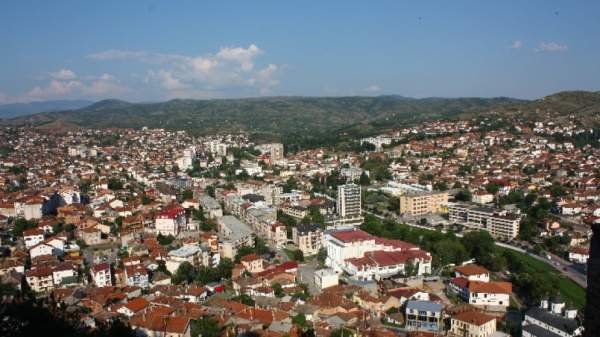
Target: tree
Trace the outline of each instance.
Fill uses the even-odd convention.
[[[122,190],[123,188],[123,183],[117,178],[112,177],[108,179],[108,189],[113,190]]]
[[[470,191],[466,189],[462,189],[455,195],[454,199],[457,201],[471,201],[472,195]]]
[[[293,260],[300,262],[303,262],[304,260],[304,255],[302,251],[298,249],[296,249],[293,253]]]
[[[182,191],[182,200],[188,200],[193,199],[193,191],[189,190],[190,189],[186,189]]]
[[[285,294],[281,285],[282,284],[276,283],[275,282],[272,286],[272,288],[276,297],[280,298],[284,296]]]
[[[196,272],[192,264],[186,261],[182,263],[181,263],[178,268],[175,274],[172,278],[173,283],[177,284],[186,283],[192,283],[195,278],[196,278]]]
[[[302,313],[300,313],[292,317],[292,323],[296,325],[301,328],[303,328],[307,327],[307,323],[306,316]]]
[[[216,320],[209,317],[202,317],[192,323],[191,330],[191,337],[219,337],[221,332],[221,328]]]
[[[161,245],[166,246],[170,245],[175,239],[176,238],[172,235],[165,236],[159,233],[157,236],[157,240]]]
[[[360,185],[365,186],[371,185],[370,184],[370,179],[366,172],[362,172],[360,176],[359,181]]]
[[[415,264],[412,262],[414,261],[407,261],[407,262],[404,267],[404,275],[408,277],[414,276],[416,274],[417,270]]]
[[[32,221],[29,221],[23,218],[17,218],[14,223],[14,226],[12,231],[14,236],[21,236],[25,230],[29,229],[34,228],[36,227],[36,223]]]
[[[290,177],[286,182],[282,188],[284,193],[289,193],[293,190],[297,190],[298,188],[298,182],[292,177]]]
[[[478,263],[488,267],[492,264],[494,256],[495,250],[495,246],[493,237],[486,231],[473,231],[465,234],[461,241],[469,255],[476,259]]]

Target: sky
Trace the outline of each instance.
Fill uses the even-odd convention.
[[[160,101],[176,98],[217,98],[302,95],[307,96],[383,95],[392,94],[413,97],[497,97],[537,98],[564,90],[600,90],[600,1],[440,1],[291,1],[166,1],[61,1],[2,0],[0,6],[0,103],[24,102],[63,99],[96,99],[115,98],[138,102]]]

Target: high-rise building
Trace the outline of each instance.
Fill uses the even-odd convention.
[[[362,213],[361,206],[361,186],[354,184],[347,184],[338,186],[337,205],[337,212],[340,217],[344,219],[347,218],[356,218],[360,217]]]

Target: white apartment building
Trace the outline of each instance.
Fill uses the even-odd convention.
[[[342,218],[358,218],[362,216],[361,186],[354,184],[346,184],[338,186],[337,205],[336,203],[338,215]]]
[[[510,240],[514,239],[518,236],[520,226],[521,216],[507,211],[468,203],[449,203],[448,208],[449,222],[459,224],[475,230],[483,230],[488,232],[493,236],[497,238]]]
[[[110,265],[106,262],[105,262],[92,266],[91,272],[94,283],[97,287],[103,287],[112,286],[112,279]]]

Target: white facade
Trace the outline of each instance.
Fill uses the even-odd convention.
[[[337,285],[338,285],[339,281],[339,277],[337,273],[330,269],[323,269],[315,271],[314,281],[317,287],[322,290],[323,289]]]
[[[354,184],[338,185],[337,205],[336,203],[338,215],[342,218],[356,218],[362,216],[361,186]]]

